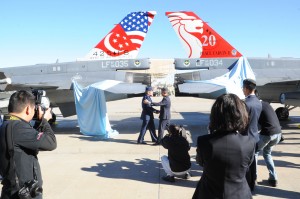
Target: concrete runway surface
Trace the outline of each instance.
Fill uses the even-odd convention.
[[[80,133],[76,117],[63,118],[58,113],[57,124],[54,128],[58,142],[58,148],[51,152],[40,152],[39,156],[44,182],[44,199],[128,199],[187,199],[191,198],[202,173],[202,168],[195,163],[196,149],[196,143],[193,143],[190,153],[192,160],[192,178],[188,180],[176,179],[175,183],[166,182],[160,179],[165,174],[160,164],[160,157],[168,152],[161,146],[152,146],[149,132],[146,133],[145,140],[148,145],[137,145],[136,142],[141,125],[140,115],[141,111],[141,98],[133,98],[123,100],[108,102],[107,107],[112,128],[120,132],[114,139],[102,140],[96,137],[85,136]],[[258,185],[252,196],[256,199],[271,198],[289,198],[293,199],[300,198],[300,131],[299,127],[300,121],[300,108],[290,111],[290,120],[282,123],[285,140],[274,148],[273,155],[279,178],[279,186],[275,188],[267,186],[268,171],[261,155],[258,164]],[[195,142],[198,136],[206,134],[210,110],[214,100],[210,100],[190,97],[171,97],[172,105],[172,118],[171,123],[182,124],[190,131]],[[154,97],[152,101],[159,102],[161,97]],[[158,123],[158,118],[155,122],[157,129]]]

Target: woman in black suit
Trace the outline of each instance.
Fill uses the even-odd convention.
[[[217,98],[211,109],[210,122],[209,128],[210,134],[198,137],[197,144],[197,155],[196,159],[198,164],[203,167],[203,173],[193,196],[193,199],[199,198],[204,199],[246,199],[253,198],[245,177],[246,171],[253,160],[255,148],[255,140],[250,136],[245,133],[248,125],[248,115],[245,103],[233,94],[226,94]]]

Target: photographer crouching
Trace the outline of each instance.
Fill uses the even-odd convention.
[[[0,174],[3,178],[2,185],[1,199],[42,199],[42,179],[41,172],[37,156],[39,151],[50,151],[55,149],[57,145],[55,136],[48,122],[48,120],[52,118],[51,109],[43,110],[40,106],[36,107],[36,96],[27,91],[22,90],[14,93],[10,98],[8,108],[9,114],[4,116],[4,121],[0,129]],[[37,111],[37,120],[34,126],[31,126],[30,122],[35,114]]]
[[[166,134],[161,142],[162,146],[168,150],[168,156],[161,156],[161,162],[162,166],[167,175],[162,177],[163,180],[170,182],[175,182],[175,176],[180,177],[184,179],[188,179],[191,177],[190,172],[191,164],[189,152],[190,148],[190,144],[192,143],[191,135],[182,127],[178,125],[172,124],[169,127],[167,136]]]

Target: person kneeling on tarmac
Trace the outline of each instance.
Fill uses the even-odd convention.
[[[168,156],[165,155],[161,157],[161,163],[163,168],[167,175],[162,177],[163,180],[170,182],[175,182],[175,176],[180,177],[185,179],[189,179],[191,177],[190,172],[191,165],[190,156],[188,151],[190,150],[190,145],[191,141],[190,134],[186,132],[184,128],[178,125],[170,124],[167,135],[165,135],[161,142],[162,146],[168,150]]]

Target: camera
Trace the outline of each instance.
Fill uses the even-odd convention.
[[[38,120],[39,112],[39,107],[41,107],[42,111],[45,112],[49,107],[50,109],[50,101],[48,97],[46,97],[46,91],[42,90],[41,90],[36,89],[32,90],[32,92],[35,97],[35,113],[33,119],[34,120]]]
[[[36,180],[31,180],[27,182],[26,181],[23,187],[19,190],[18,195],[20,199],[31,199],[37,196],[42,194],[42,187],[41,189],[38,185],[38,181]]]
[[[188,142],[190,144],[194,143],[193,142],[192,140],[192,136],[189,130],[188,132],[182,125],[178,126],[180,127],[179,130],[180,135],[185,138]]]

